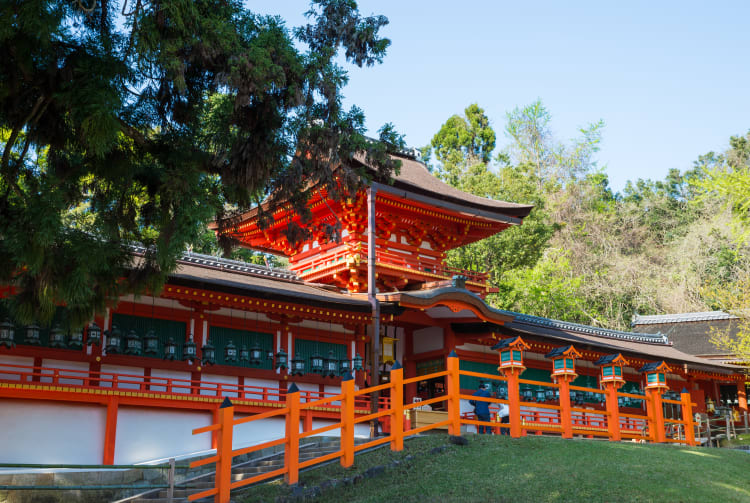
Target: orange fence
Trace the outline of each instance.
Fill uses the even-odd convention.
[[[234,408],[228,400],[223,404],[216,424],[193,430],[193,435],[211,432],[217,437],[217,451],[214,456],[191,463],[191,469],[216,462],[216,486],[188,497],[189,501],[214,496],[217,503],[228,503],[231,490],[283,475],[288,484],[298,483],[300,469],[338,458],[343,467],[352,467],[356,451],[388,443],[393,451],[402,451],[404,438],[436,428],[447,429],[450,434],[460,435],[462,424],[489,427],[495,431],[508,427],[511,436],[518,437],[532,433],[552,433],[567,438],[577,435],[607,437],[613,441],[629,438],[655,442],[677,442],[695,446],[692,410],[689,393],[683,393],[680,401],[663,400],[658,392],[650,392],[645,396],[617,392],[613,387],[604,390],[570,386],[568,382],[550,383],[519,379],[517,374],[502,376],[459,370],[459,360],[453,352],[447,359],[447,370],[404,380],[403,369],[397,362],[391,370],[389,383],[357,390],[350,375],[343,381],[340,394],[305,403],[300,400],[300,391],[293,383],[286,394],[286,407],[239,419],[234,419]],[[285,446],[285,462],[282,468],[242,480],[232,481],[231,466],[234,457],[279,445]],[[286,437],[237,450],[232,448],[233,427],[272,417],[284,417]],[[299,450],[300,439],[322,434],[340,428],[341,439],[338,451],[316,458],[300,461]],[[508,384],[508,399],[461,394],[459,376],[471,376],[489,380],[506,380]],[[405,385],[428,379],[446,378],[446,395],[410,404],[404,404],[403,395]],[[510,410],[509,424],[501,424],[495,421],[479,421],[471,414],[461,414],[461,400],[488,401],[496,417],[496,404],[506,404]],[[339,407],[341,421],[300,433],[300,412],[312,407]],[[406,411],[440,402],[447,412],[444,420],[414,428],[403,419]],[[519,384],[543,386],[559,390],[559,405],[520,401]],[[391,423],[389,435],[355,445],[355,424],[386,419]],[[381,407],[376,413],[354,416],[355,402],[368,394],[387,390],[390,394],[389,407]],[[570,406],[570,389],[603,395],[608,408],[601,410]],[[646,401],[648,414],[644,415],[620,413],[618,401],[622,396]],[[662,402],[680,406],[682,420],[667,419],[663,417]]]

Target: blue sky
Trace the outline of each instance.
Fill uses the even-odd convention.
[[[362,14],[384,14],[391,22],[382,33],[393,41],[383,64],[364,69],[350,68],[350,82],[343,91],[348,105],[356,104],[364,110],[372,134],[385,122],[392,122],[410,146],[425,146],[447,118],[475,102],[484,108],[498,134],[498,146],[507,142],[502,133],[506,112],[540,98],[553,116],[552,127],[557,140],[575,138],[578,128],[602,118],[606,124],[598,163],[605,167],[613,190],[621,190],[627,181],[639,178],[662,179],[670,168],[688,169],[700,153],[726,150],[729,136],[746,133],[750,128],[750,57],[750,2],[635,1],[623,2],[550,2],[369,0],[358,2]],[[303,24],[308,2],[303,0],[247,1],[248,7],[260,13],[281,15],[291,27]]]

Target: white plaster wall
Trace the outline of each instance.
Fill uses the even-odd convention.
[[[71,404],[31,400],[4,400],[0,401],[0,463],[79,464],[98,464],[102,462],[106,413],[106,407],[93,405]]]
[[[285,437],[285,422],[284,415],[280,417],[254,421],[238,425],[234,428],[233,445],[235,449],[270,441]],[[236,418],[247,417],[244,415],[237,415]],[[301,423],[298,431],[302,431]]]
[[[413,332],[413,350],[415,354],[443,349],[444,341],[443,329],[440,327],[427,327]]]
[[[324,391],[327,393],[332,394],[336,394],[336,395],[341,393],[341,389],[340,386],[324,386]],[[332,406],[333,405],[337,406],[341,404],[341,402],[339,401],[330,402]]]
[[[19,381],[21,377],[15,373],[30,370],[28,369],[23,369],[3,368],[2,364],[8,365],[33,366],[34,361],[34,357],[24,357],[5,355],[0,355],[0,380],[6,380]]]
[[[140,389],[140,385],[143,381],[143,375],[144,369],[137,367],[118,366],[114,365],[103,364],[101,367],[101,373],[104,374],[110,373],[125,374],[130,377],[118,378],[118,389]],[[112,376],[110,375],[102,375],[103,379],[100,383],[100,387],[113,387],[111,382]],[[136,376],[141,376],[140,378]]]
[[[370,429],[369,422],[355,424],[354,437],[369,437],[370,433]],[[337,423],[340,421],[326,420],[312,420],[312,430]],[[341,433],[339,427],[314,436],[327,436],[340,437]]]
[[[319,391],[319,385],[315,384],[303,383],[296,383],[297,387],[301,392],[308,391],[313,392],[314,394],[310,401],[318,399],[317,395]],[[303,403],[304,403],[306,399],[303,392],[301,393],[300,398]]]
[[[206,388],[201,390],[201,395],[217,396],[215,390],[219,387],[208,383],[218,383],[231,385],[230,390],[222,390],[220,396],[224,396],[232,398],[236,398],[238,395],[237,391],[238,380],[238,376],[232,376],[209,374],[203,374],[201,377],[201,388]]]
[[[131,464],[146,461],[184,455],[210,449],[211,445],[211,433],[192,435],[192,429],[212,424],[211,412],[198,411],[154,409],[120,406],[118,410],[117,432],[115,444],[114,464]]]
[[[279,398],[278,394],[279,386],[278,381],[271,380],[255,379],[245,377],[244,383],[246,387],[253,387],[270,388],[268,393],[273,393],[268,396],[268,400],[278,400]],[[245,393],[245,399],[254,400],[260,400],[263,398],[261,389],[256,392],[252,392],[255,390],[250,390]]]
[[[60,384],[81,385],[85,384],[85,379],[88,375],[89,366],[88,362],[79,362],[48,359],[44,359],[41,366],[45,367],[69,370],[82,371],[81,373],[77,372],[71,372],[67,374],[74,376],[73,378],[61,378],[59,381]],[[40,382],[50,383],[53,381],[52,377],[42,377]],[[76,378],[76,376],[80,376],[80,378]]]
[[[162,369],[152,369],[151,374],[151,378],[164,378],[177,379],[185,381],[189,381],[191,378],[190,372],[168,370]],[[173,386],[177,383],[173,383],[172,393],[181,393],[190,394],[190,387]],[[162,386],[152,384],[149,388],[153,391],[167,392],[166,381],[160,381],[166,385]],[[180,384],[189,384],[186,382],[180,382]]]

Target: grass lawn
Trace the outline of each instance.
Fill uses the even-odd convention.
[[[447,435],[430,435],[408,440],[404,451],[395,453],[386,448],[355,456],[355,467],[347,470],[333,464],[302,473],[299,481],[309,489],[328,479],[342,481],[377,465],[387,465],[385,472],[352,485],[334,487],[307,501],[334,502],[503,502],[647,502],[750,502],[750,454],[736,450],[695,448],[585,440],[566,440],[550,437],[530,437],[515,439],[505,436],[468,435],[469,446],[447,445]],[[236,502],[274,502],[278,496],[291,494],[289,488],[278,482],[252,488],[233,497]],[[434,448],[446,445],[446,450],[431,453]],[[392,460],[402,460],[398,466],[391,466]],[[414,456],[410,461],[404,461],[405,456]]]

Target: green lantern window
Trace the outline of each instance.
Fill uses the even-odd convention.
[[[517,350],[513,350],[513,360],[519,362],[522,360],[521,355],[521,351]]]
[[[648,375],[647,373],[647,383],[652,384],[652,383],[656,383],[658,382],[658,378],[657,374],[653,373],[649,373]]]
[[[501,354],[501,362],[507,362],[511,360],[511,351],[509,350],[507,351],[502,351]]]
[[[574,360],[570,358],[566,358],[565,361],[565,366],[567,369],[572,370],[574,365],[573,361]]]
[[[618,366],[615,366],[614,368],[616,377],[617,376],[620,377],[622,376],[622,368]]]
[[[662,383],[666,383],[665,374],[663,373],[659,373],[659,382]]]
[[[554,369],[557,370],[564,369],[565,367],[565,363],[564,359],[561,358],[559,359],[554,360]]]
[[[602,375],[605,377],[609,377],[613,375],[613,371],[612,366],[606,366],[602,367]]]

